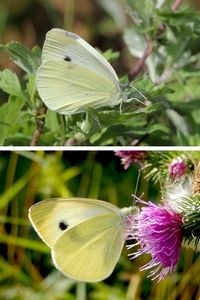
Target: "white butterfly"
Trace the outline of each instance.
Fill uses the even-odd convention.
[[[64,114],[71,114],[85,111],[86,107],[98,108],[107,106],[111,107],[121,103],[122,95],[119,80],[113,68],[104,57],[85,41],[76,34],[59,29],[54,28],[47,33],[42,52],[42,63],[37,72],[36,77],[38,91],[42,100],[49,109]]]
[[[127,224],[125,216],[133,212],[133,207],[121,209],[107,202],[99,200],[79,198],[70,198],[66,199],[50,199],[42,201],[32,206],[29,210],[29,218],[35,230],[42,239],[51,249],[52,258],[55,265],[58,269],[66,275],[77,280],[89,282],[94,282],[102,280],[109,276],[112,272],[119,258],[125,241],[126,235]]]

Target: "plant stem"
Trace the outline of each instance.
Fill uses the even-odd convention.
[[[42,132],[45,122],[45,116],[47,111],[47,107],[42,103],[38,108],[35,118],[36,122],[36,128],[34,132],[32,140],[30,146],[37,146],[39,141],[40,136]]]
[[[175,0],[174,3],[173,2],[171,9],[172,7],[172,11],[176,11],[181,4],[182,4],[182,0]]]
[[[129,73],[129,80],[131,80],[137,75],[138,75],[143,68],[145,64],[146,60],[151,53],[153,49],[153,45],[151,41],[147,39],[147,46],[143,55],[138,61],[132,68]]]

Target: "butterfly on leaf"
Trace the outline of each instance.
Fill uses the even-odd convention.
[[[121,103],[122,99],[122,92],[118,78],[114,70],[107,60],[96,50],[84,40],[74,33],[55,28],[46,33],[46,39],[43,46],[42,53],[42,62],[36,74],[37,89],[42,100],[49,109],[64,114],[72,114],[82,112],[84,112],[87,107],[91,107],[95,109],[105,107],[112,107]]]

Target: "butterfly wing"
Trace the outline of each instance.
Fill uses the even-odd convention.
[[[99,215],[93,218],[87,220],[77,225],[63,233],[56,242],[52,250],[52,256],[55,266],[63,273],[68,276],[77,280],[89,282],[94,282],[103,280],[111,274],[120,256],[124,243],[123,223],[122,218],[119,214],[113,213],[105,215]]]
[[[98,108],[104,106],[113,106],[119,103],[121,99],[121,90],[115,83],[106,77],[104,77],[97,73],[90,70],[86,67],[66,61],[49,61],[41,65],[37,73],[37,81],[38,91],[42,99],[46,105],[48,107],[52,110],[65,114],[85,111],[84,110],[85,107],[90,106],[94,108]]]
[[[50,199],[41,201],[34,205],[29,209],[29,218],[35,230],[44,242],[51,248],[55,245],[56,242],[65,231],[81,223],[86,220],[95,216],[111,213],[115,214],[119,214],[120,210],[115,206],[107,202],[99,200],[94,199],[74,198],[62,199]]]
[[[63,61],[66,60],[70,61],[75,64],[85,67],[93,71],[98,73],[102,76],[114,81],[118,82],[118,78],[113,68],[103,56],[89,44],[76,34],[56,28],[54,28],[47,33],[45,42],[43,47],[42,54],[42,62],[57,60]]]
[[[42,63],[38,70],[36,78],[37,82],[38,91],[43,101],[50,109],[61,113],[62,114],[70,114],[78,112],[83,112],[88,105],[94,108],[106,106],[113,106],[119,104],[121,99],[121,91],[118,79],[114,70],[104,57],[100,54],[91,46],[77,35],[60,29],[54,28],[47,33],[42,52]]]

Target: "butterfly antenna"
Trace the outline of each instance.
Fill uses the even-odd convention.
[[[135,87],[133,86],[131,86],[132,89],[139,93],[140,96],[146,101],[148,101],[147,97],[140,91]],[[144,105],[147,106],[145,103],[140,100],[136,98],[132,98],[132,99],[129,100],[132,100],[133,99]]]
[[[136,183],[135,190],[135,194],[136,194],[138,189],[139,181],[141,174],[141,169],[139,169],[139,170]]]
[[[133,86],[128,85],[130,84],[122,84],[120,85],[123,91],[124,90],[127,88],[130,88],[137,92],[145,101],[148,101],[148,98],[140,91],[135,87]],[[144,101],[138,99],[138,98],[133,97],[128,99],[127,98],[128,102],[134,100],[135,100],[143,105],[147,106],[147,104],[143,102]]]
[[[143,105],[147,106],[145,103],[138,99],[134,97],[132,98],[130,98],[129,101],[135,100]]]
[[[133,195],[132,193],[132,197],[134,198],[135,202],[139,202],[141,199],[142,195],[139,197],[136,196],[139,184],[139,180],[141,175],[141,171],[139,168],[139,170],[136,183],[135,187],[135,191]]]

